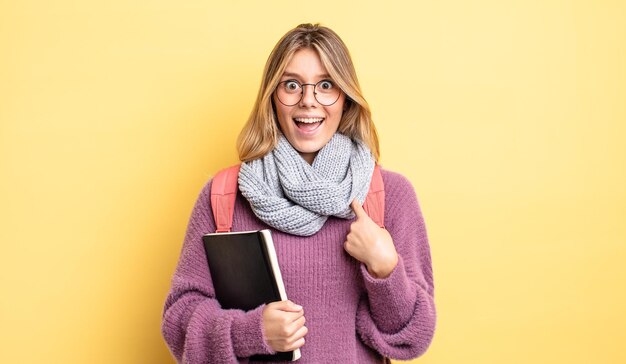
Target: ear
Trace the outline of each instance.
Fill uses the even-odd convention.
[[[347,111],[347,110],[349,107],[352,101],[349,97],[346,96],[343,107],[343,112]]]

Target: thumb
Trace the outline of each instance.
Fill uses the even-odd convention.
[[[367,216],[367,214],[364,210],[360,202],[356,199],[355,198],[351,204],[351,207],[353,210],[357,218],[361,218],[365,216]]]
[[[296,312],[302,310],[302,306],[296,304],[289,300],[284,300],[286,301],[281,301],[277,302],[277,308],[283,311]]]

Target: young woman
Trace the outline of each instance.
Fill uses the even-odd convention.
[[[385,228],[380,228],[362,209],[379,153],[378,139],[367,102],[362,95],[348,50],[336,33],[319,25],[303,24],[288,32],[276,45],[266,64],[258,97],[250,117],[238,140],[239,155],[242,163],[239,175],[239,189],[234,208],[233,231],[271,229],[289,301],[274,302],[249,311],[222,309],[215,297],[202,242],[202,235],[216,231],[210,204],[210,180],[203,189],[192,212],[180,259],[164,309],[162,331],[167,344],[177,360],[187,363],[228,363],[251,362],[250,356],[301,349],[300,363],[385,363],[389,358],[406,360],[420,356],[430,345],[435,327],[434,289],[429,246],[423,219],[413,187],[401,174],[381,169],[385,190]]]

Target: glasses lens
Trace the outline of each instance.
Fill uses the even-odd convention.
[[[277,90],[277,96],[280,102],[288,106],[292,106],[296,104],[300,101],[302,94],[302,86],[298,82],[294,81],[285,81],[280,83],[279,84]]]
[[[326,80],[318,82],[315,86],[315,97],[318,102],[323,105],[329,106],[335,103],[338,99],[340,95],[340,89],[332,81]]]

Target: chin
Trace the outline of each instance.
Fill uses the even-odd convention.
[[[321,148],[322,150],[323,145],[316,143],[316,145],[311,145],[310,143],[306,143],[305,145],[300,144],[293,148],[295,149],[300,153],[305,153],[309,154],[310,153],[317,153]]]

